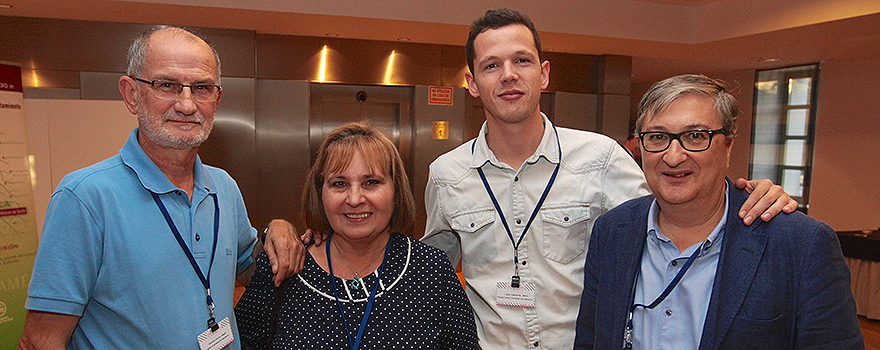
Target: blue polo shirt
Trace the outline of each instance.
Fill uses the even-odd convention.
[[[250,265],[256,234],[249,222],[242,197],[235,181],[222,169],[203,165],[198,157],[194,166],[194,193],[191,201],[183,190],[176,188],[142,150],[137,141],[138,129],[134,129],[120,153],[108,159],[66,175],[51,197],[28,293],[26,309],[81,316],[70,342],[69,349],[199,349],[197,336],[206,330],[209,311],[206,302],[206,290],[172,233],[150,193],[158,194],[203,273],[207,275],[210,268],[210,280],[217,321],[230,318],[236,339],[231,349],[240,349],[233,311],[233,295],[235,276]],[[214,195],[219,201],[219,236],[214,261],[210,261],[214,232]]]

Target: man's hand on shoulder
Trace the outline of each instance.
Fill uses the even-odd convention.
[[[790,197],[781,186],[773,184],[769,179],[747,181],[741,177],[734,182],[736,187],[750,193],[749,197],[740,209],[739,216],[746,225],[751,225],[759,215],[762,220],[766,222],[770,220],[781,212],[790,213],[794,212],[798,207],[798,202]]]
[[[284,220],[276,219],[270,222],[266,230],[266,236],[264,242],[264,249],[267,254],[272,268],[272,272],[276,274],[273,280],[276,287],[281,285],[284,280],[300,272],[304,265],[305,257],[307,253],[306,248],[300,241],[292,224]]]

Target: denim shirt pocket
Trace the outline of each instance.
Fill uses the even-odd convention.
[[[563,203],[565,204],[545,205],[541,210],[541,217],[543,224],[544,258],[564,264],[568,264],[585,252],[587,244],[587,222],[590,218],[590,208],[588,203]]]
[[[472,234],[495,221],[495,210],[491,208],[480,208],[459,212],[450,216],[450,225],[455,232],[464,233],[468,233]]]

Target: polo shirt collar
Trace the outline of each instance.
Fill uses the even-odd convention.
[[[164,194],[173,192],[179,189],[170,182],[167,177],[145,153],[138,142],[138,132],[139,128],[135,128],[130,134],[124,146],[119,152],[123,163],[128,167],[134,171],[142,185],[146,189],[157,194]],[[200,190],[209,193],[216,193],[216,187],[211,177],[205,170],[199,156],[197,156],[194,166],[194,192]]]
[[[553,164],[559,163],[560,159],[559,144],[557,134],[553,125],[545,114],[541,113],[543,120],[544,130],[541,142],[535,152],[525,162],[531,164],[538,162],[539,158],[543,157]],[[478,168],[488,162],[499,167],[500,164],[492,151],[488,147],[486,136],[488,132],[487,127],[487,122],[484,122],[473,146],[473,155],[470,168]]]

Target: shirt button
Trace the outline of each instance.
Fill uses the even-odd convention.
[[[514,179],[515,182],[518,182],[519,178],[518,180],[518,176],[517,175]]]
[[[181,191],[178,190],[174,192],[179,196],[182,195]]]
[[[672,266],[676,266],[678,265],[677,260],[676,262],[675,260],[671,262]]]
[[[475,223],[470,223],[470,227],[473,228],[475,225]]]
[[[522,220],[521,219],[517,219],[516,222],[516,224],[521,224]]]
[[[527,265],[527,261],[523,260],[525,261],[521,261],[523,262],[521,263],[523,266]]]
[[[534,347],[538,347],[539,345],[539,341],[538,343],[537,341],[533,343]]]
[[[567,222],[568,220],[569,222],[569,217],[567,216],[566,216],[562,219]]]
[[[197,234],[195,236],[196,241],[199,241],[200,240],[200,236],[201,235]]]
[[[672,316],[673,312],[671,310],[667,309],[666,311],[665,309],[665,314],[668,316]]]

